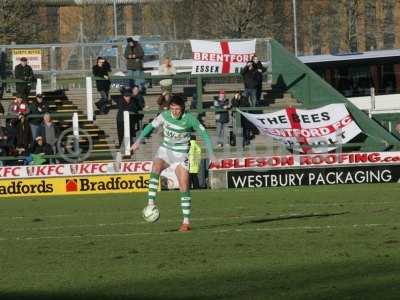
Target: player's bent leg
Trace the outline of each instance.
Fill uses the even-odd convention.
[[[191,195],[189,189],[189,174],[187,169],[181,165],[178,165],[175,171],[176,174],[178,179],[181,195],[181,206],[183,217],[183,222],[179,230],[182,232],[186,232],[191,230],[190,224],[191,210]]]
[[[153,165],[152,170],[150,174],[149,186],[148,195],[148,205],[150,206],[154,206],[156,198],[159,181],[160,173],[165,169],[169,166],[168,165],[164,160],[157,158],[153,161]]]

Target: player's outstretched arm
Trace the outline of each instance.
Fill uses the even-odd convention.
[[[160,114],[150,123],[144,128],[135,142],[131,147],[131,151],[134,152],[138,150],[140,146],[141,141],[149,135],[150,135],[153,130],[157,128],[163,124],[164,120],[162,114]]]

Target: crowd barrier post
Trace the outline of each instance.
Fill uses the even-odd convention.
[[[37,78],[36,83],[36,95],[41,94],[42,94],[42,80],[39,78]]]
[[[130,155],[130,116],[128,111],[124,111],[124,137],[123,141],[124,145],[124,151],[125,155]]]
[[[87,120],[89,121],[93,121],[94,116],[93,113],[93,89],[92,78],[90,77],[86,77],[86,95],[87,113]]]

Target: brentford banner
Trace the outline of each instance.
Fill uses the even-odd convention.
[[[291,107],[271,113],[261,114],[253,114],[240,111],[246,118],[258,128],[261,134],[269,136],[281,142],[294,151],[301,153],[324,153],[335,149],[338,145],[347,143],[362,132],[347,110],[344,104],[330,104],[317,109],[309,110],[298,109]]]
[[[235,42],[222,41],[218,42],[199,40],[190,40],[193,54],[192,74],[207,73],[223,74],[232,73],[238,73],[245,65],[247,61],[251,60],[255,53],[256,40],[254,40]]]

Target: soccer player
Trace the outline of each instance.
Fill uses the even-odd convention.
[[[163,140],[154,158],[152,170],[150,174],[150,179],[148,195],[148,206],[155,207],[155,202],[160,173],[171,165],[174,169],[178,179],[181,196],[181,206],[183,217],[183,222],[178,231],[186,232],[191,230],[190,224],[191,206],[191,195],[189,189],[189,162],[188,157],[190,136],[193,129],[201,136],[207,147],[207,151],[212,161],[214,157],[211,139],[205,129],[191,113],[185,112],[185,105],[184,100],[180,97],[175,95],[171,99],[169,105],[169,109],[162,112],[149,124],[145,127],[138,138],[130,149],[134,152],[139,148],[141,141],[155,129],[161,126],[163,127]]]

